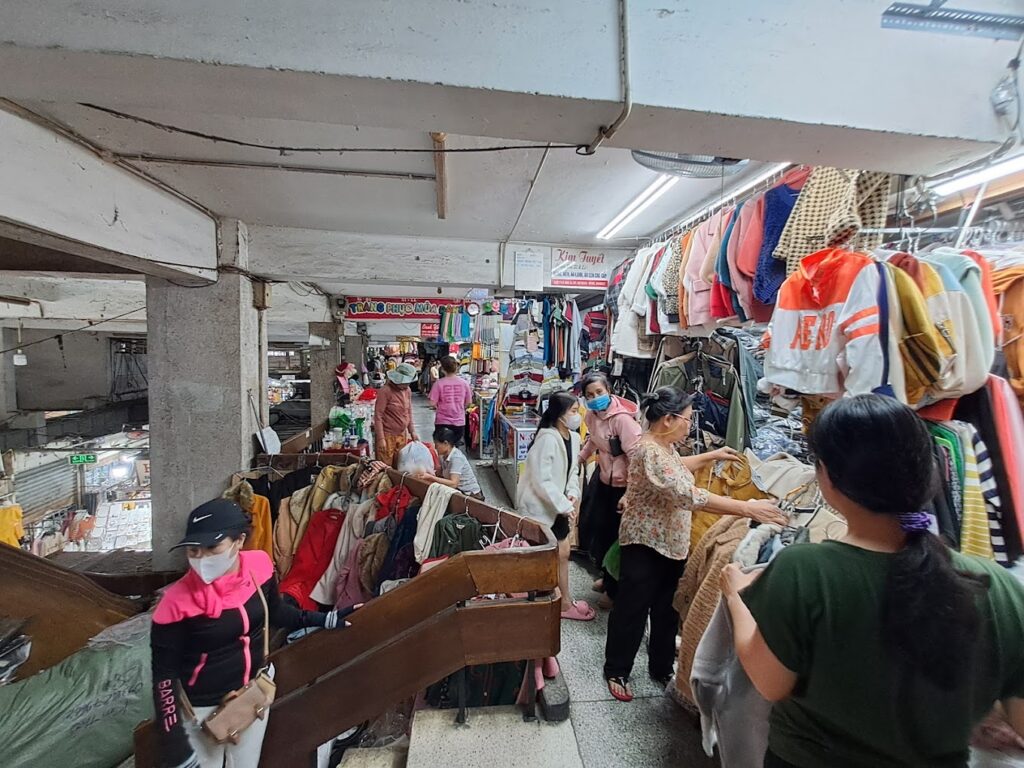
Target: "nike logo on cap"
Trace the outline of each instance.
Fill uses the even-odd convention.
[[[192,523],[196,523],[202,520],[212,517],[212,514],[208,514],[204,516],[198,516],[193,518]]]

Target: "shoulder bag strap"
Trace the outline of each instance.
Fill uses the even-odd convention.
[[[262,585],[256,583],[258,594],[264,610],[264,635],[263,639],[264,655],[263,666],[266,667],[268,663],[269,651],[269,608],[264,594]]]

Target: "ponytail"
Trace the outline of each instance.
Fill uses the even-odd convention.
[[[903,666],[916,672],[944,691],[958,687],[970,670],[964,660],[978,639],[982,621],[975,600],[988,588],[988,577],[955,570],[950,552],[938,537],[927,531],[908,532],[905,548],[894,555],[886,586],[882,617],[882,631],[885,642]]]

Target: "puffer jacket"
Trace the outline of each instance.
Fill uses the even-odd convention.
[[[607,485],[621,488],[626,486],[630,458],[640,440],[642,432],[638,419],[639,406],[619,396],[613,396],[609,408],[601,412],[588,410],[585,417],[588,438],[581,451],[581,459],[584,463],[597,451],[601,483]],[[623,452],[620,456],[612,456],[609,440],[614,437],[619,438]]]

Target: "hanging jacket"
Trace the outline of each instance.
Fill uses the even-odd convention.
[[[880,234],[859,236],[861,228],[880,228],[884,226],[892,177],[888,173],[824,167],[816,167],[804,186],[774,250],[773,257],[786,263],[786,275],[798,271],[800,261],[806,254],[819,248],[848,246],[852,249],[870,250],[878,246],[883,238]]]
[[[688,314],[689,297],[686,282],[686,270],[696,239],[696,229],[691,229],[685,236],[685,242],[682,247],[682,254],[680,263],[677,290],[679,305],[679,324],[681,328],[689,327]]]
[[[613,328],[611,343],[611,347],[622,356],[642,358],[653,357],[653,351],[640,344],[640,317],[632,309],[638,293],[644,296],[643,286],[651,259],[655,252],[653,248],[641,248],[637,253],[635,260],[629,269],[618,297],[618,318]]]
[[[674,237],[670,242],[671,257],[668,266],[663,272],[659,293],[664,296],[664,307],[669,323],[680,326],[680,303],[678,290],[684,251],[691,237],[691,231],[684,234]]]
[[[905,374],[907,402],[911,405],[921,404],[929,393],[935,395],[937,387],[952,367],[953,349],[948,340],[942,335],[931,317],[923,294],[910,274],[889,262],[886,267],[893,280],[899,309],[898,348]]]
[[[949,268],[962,287],[968,300],[976,322],[981,346],[980,350],[986,371],[991,370],[995,351],[995,332],[987,298],[982,279],[982,270],[974,259],[951,248],[938,248],[929,253],[926,260],[932,263],[942,264]]]
[[[717,747],[722,768],[752,768],[763,765],[768,746],[769,720],[772,704],[763,698],[749,679],[736,653],[731,620],[726,602],[721,599],[695,651],[690,678],[693,697],[699,711],[702,731],[702,745],[706,754],[712,758]],[[764,570],[765,565],[756,567],[754,571]]]
[[[747,201],[740,212],[728,247],[727,260],[732,286],[744,316],[759,322],[768,322],[772,311],[753,297],[753,278],[756,272],[757,261],[764,235],[764,195],[760,195],[754,199]]]
[[[639,407],[634,403],[618,396],[612,396],[610,407],[602,412],[588,410],[585,417],[588,434],[587,440],[580,452],[581,461],[585,462],[597,451],[601,481],[606,485],[617,487],[625,487],[628,475],[629,459],[640,439],[642,432],[638,419]],[[609,439],[614,437],[619,438],[623,452],[616,457],[611,454]]]
[[[684,279],[687,295],[687,319],[690,326],[701,325],[711,320],[710,307],[710,296],[711,284],[702,278],[701,273],[704,261],[713,248],[713,243],[721,223],[723,212],[719,211],[697,227],[694,234],[694,242],[686,267]]]
[[[716,267],[722,246],[726,241],[736,209],[731,207],[721,211],[714,229],[711,234],[708,249],[700,269],[700,278],[705,282],[710,285],[715,277]]]
[[[764,197],[763,232],[753,280],[753,294],[756,299],[764,304],[774,304],[779,290],[786,277],[786,269],[784,264],[772,256],[801,192],[797,189],[783,184],[769,190]]]
[[[969,394],[984,386],[994,358],[994,349],[985,349],[977,313],[960,281],[948,267],[942,263],[921,259],[934,268],[941,280],[949,303],[953,329],[956,334],[957,355],[954,364],[954,373],[949,385],[941,388],[942,394],[947,398]],[[944,415],[942,419],[948,419],[950,415]]]
[[[699,541],[696,549],[691,552],[673,598],[673,606],[681,616],[681,641],[678,649],[676,672],[676,695],[685,701],[693,702],[693,693],[690,685],[692,666],[698,645],[713,616],[721,597],[721,571],[730,562],[737,548],[749,530],[749,520],[730,516],[721,516]]]
[[[287,576],[282,579],[280,586],[281,595],[290,595],[300,607],[306,610],[317,610],[317,604],[310,596],[314,588],[326,569],[332,557],[338,537],[345,519],[345,512],[338,509],[325,509],[314,513],[302,541],[297,549]]]
[[[975,251],[966,250],[962,253],[973,260],[978,266],[980,270],[980,279],[982,291],[989,313],[993,328],[994,335],[997,345],[1001,342],[1003,329],[998,302],[995,294],[993,276],[993,268],[983,256]]]
[[[1001,318],[1003,329],[1003,344],[1002,348],[1010,373],[1010,383],[1018,398],[1024,404],[1024,338],[1024,272],[1024,266],[1016,266],[996,271],[993,275],[993,286],[1001,304]]]
[[[862,254],[827,248],[803,259],[797,272],[787,278],[780,291],[777,305],[766,336],[768,345],[765,361],[765,377],[768,382],[806,394],[836,395],[869,393],[880,386],[884,367],[880,344],[879,275],[871,258]],[[897,361],[890,360],[890,367]]]
[[[459,492],[455,489],[440,483],[433,483],[429,487],[424,497],[418,514],[416,531],[414,539],[414,550],[416,562],[421,564],[428,558],[434,537],[436,523],[447,513],[450,499]]]

